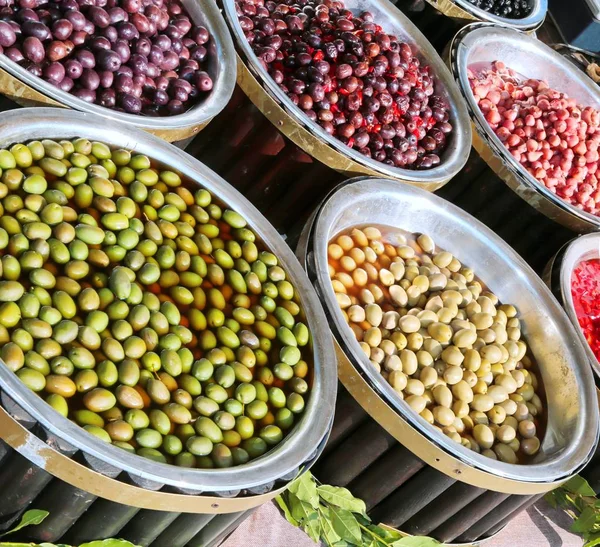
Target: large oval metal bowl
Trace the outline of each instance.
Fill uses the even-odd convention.
[[[314,372],[312,389],[304,413],[288,436],[277,446],[261,457],[246,464],[226,469],[185,469],[144,459],[102,441],[89,434],[79,426],[55,412],[37,395],[31,391],[5,366],[0,366],[0,390],[8,395],[46,429],[85,452],[139,477],[178,487],[211,492],[231,491],[269,483],[291,472],[309,458],[328,433],[334,412],[336,385],[335,358],[330,334],[326,328],[326,318],[309,280],[294,254],[276,231],[251,203],[211,170],[184,152],[152,135],[135,129],[126,127],[93,115],[58,109],[36,108],[18,110],[4,114],[0,119],[0,148],[6,148],[13,143],[46,138],[62,139],[84,137],[147,155],[160,165],[170,166],[193,183],[210,191],[216,199],[242,214],[259,239],[278,257],[299,295],[312,336]]]
[[[338,187],[327,197],[313,219],[309,235],[303,234],[307,267],[325,309],[337,342],[354,368],[355,376],[363,377],[397,414],[430,442],[417,455],[436,468],[442,456],[432,456],[433,446],[470,467],[486,473],[489,480],[480,487],[500,490],[496,478],[500,477],[518,483],[557,483],[578,472],[590,460],[597,442],[599,418],[593,378],[584,350],[570,320],[544,283],[514,250],[484,225],[459,208],[432,194],[411,186],[380,179],[358,178]],[[489,459],[449,439],[413,411],[371,365],[341,313],[329,277],[327,253],[328,241],[352,226],[376,225],[400,228],[412,232],[430,234],[438,247],[452,253],[464,264],[472,268],[480,280],[504,302],[514,304],[519,310],[523,334],[537,362],[546,393],[547,425],[540,452],[529,464],[515,465]],[[466,480],[467,470],[462,470],[460,480]]]
[[[512,29],[488,24],[475,24],[467,26],[456,34],[451,45],[449,62],[453,73],[464,97],[474,126],[473,146],[496,173],[524,200],[551,219],[577,232],[587,232],[600,229],[600,217],[585,212],[569,204],[543,186],[516,161],[490,127],[476,103],[468,81],[467,68],[476,63],[490,63],[498,59],[525,77],[543,79],[551,86],[575,98],[582,104],[600,108],[600,90],[596,84],[560,54],[536,39]]]
[[[591,349],[580,327],[573,301],[571,288],[573,271],[581,262],[592,259],[600,259],[600,233],[590,233],[572,240],[562,247],[548,265],[544,274],[544,279],[551,288],[553,293],[562,304],[574,327],[581,345],[585,348],[589,361],[596,375],[597,379],[600,378],[600,363]]]
[[[320,125],[307,118],[299,107],[295,105],[279,87],[258,60],[244,35],[235,10],[235,0],[222,0],[225,15],[232,32],[244,65],[258,81],[268,96],[275,100],[293,120],[321,142],[345,156],[347,165],[349,160],[367,168],[370,172],[426,187],[432,184],[432,191],[453,177],[464,165],[468,158],[471,141],[471,133],[468,114],[460,93],[447,68],[433,47],[414,25],[388,0],[345,0],[346,8],[357,14],[367,10],[373,13],[374,19],[387,32],[395,35],[412,46],[421,61],[431,66],[436,81],[436,92],[447,100],[450,106],[450,121],[454,127],[452,136],[438,166],[432,169],[420,170],[403,169],[387,165],[370,158],[347,146],[333,136],[329,135]],[[302,146],[309,154],[314,153],[311,146]],[[259,97],[250,97],[254,101],[261,102]]]
[[[210,94],[182,114],[162,117],[151,117],[126,113],[89,103],[48,83],[41,78],[35,76],[4,55],[0,54],[0,67],[13,77],[42,95],[62,105],[79,111],[92,113],[114,121],[133,126],[155,133],[170,141],[180,140],[195,134],[220,112],[227,105],[235,87],[236,57],[232,39],[220,12],[213,0],[182,0],[182,4],[195,24],[205,26],[209,31],[212,38],[207,71],[213,80],[214,86]]]
[[[520,19],[515,19],[498,16],[477,7],[468,0],[427,0],[427,2],[439,11],[450,17],[454,17],[498,24],[524,31],[529,31],[537,28],[542,25],[546,16],[548,8],[548,0],[528,0],[531,7],[529,14],[525,17]]]

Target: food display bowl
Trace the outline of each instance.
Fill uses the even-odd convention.
[[[494,533],[522,508],[581,470],[592,456],[598,437],[598,409],[591,371],[586,361],[586,355],[568,318],[543,282],[506,243],[467,213],[438,197],[413,187],[378,179],[358,178],[336,188],[321,205],[305,228],[297,250],[325,307],[337,343],[338,375],[347,393],[340,397],[330,444],[316,471],[321,481],[348,486],[354,494],[364,499],[374,519],[411,533],[428,534],[442,541],[475,541]],[[481,280],[503,301],[512,301],[520,313],[524,335],[537,362],[546,393],[547,425],[540,451],[528,465],[516,465],[488,459],[452,441],[412,411],[368,361],[339,309],[329,278],[327,255],[328,241],[351,227],[363,225],[388,226],[430,235],[439,247],[450,252],[474,270]],[[357,411],[339,409],[344,404]]]
[[[471,142],[471,133],[468,116],[464,103],[450,73],[433,47],[403,13],[386,0],[348,0],[344,3],[348,9],[356,13],[368,10],[373,13],[375,22],[381,25],[386,32],[394,34],[411,45],[421,60],[430,65],[435,76],[439,94],[445,97],[450,106],[450,122],[455,126],[447,148],[441,156],[441,164],[431,169],[421,170],[401,169],[378,162],[361,154],[327,133],[316,123],[307,118],[304,114],[287,96],[272,79],[253,52],[243,33],[236,14],[234,0],[223,0],[224,15],[233,34],[239,56],[238,67],[238,84],[249,99],[276,128],[309,155],[328,167],[347,176],[362,174],[383,176],[412,184],[431,191],[440,187],[460,171],[467,159]]]
[[[477,7],[468,0],[425,0],[437,10],[449,17],[469,21],[487,22],[501,25],[523,31],[533,31],[542,25],[545,19],[548,8],[548,4],[547,0],[530,0],[529,4],[531,8],[527,17],[519,19],[515,19],[498,16]]]
[[[574,307],[571,288],[573,271],[582,261],[600,258],[600,233],[590,233],[575,239],[564,245],[548,264],[544,274],[544,278],[556,297],[563,306],[575,328],[579,341],[585,349],[597,380],[600,375],[600,363],[589,346],[581,329]]]
[[[451,44],[449,54],[449,64],[465,98],[474,128],[473,137],[473,146],[495,173],[520,197],[552,220],[578,233],[593,231],[600,229],[600,217],[585,212],[569,204],[551,192],[531,175],[515,160],[490,127],[475,102],[468,79],[467,69],[473,64],[500,61],[526,77],[546,80],[550,86],[566,93],[581,103],[600,108],[600,91],[597,85],[561,55],[536,39],[512,29],[488,24],[472,24],[459,31]]]
[[[152,117],[130,114],[89,103],[67,92],[63,91],[31,73],[5,56],[0,54],[0,92],[22,106],[48,106],[63,107],[94,114],[104,117],[103,124],[108,120],[140,128],[171,142],[183,140],[195,135],[213,119],[228,103],[235,85],[236,58],[232,40],[222,16],[214,1],[208,0],[201,2],[194,0],[186,0],[183,4],[193,22],[208,29],[212,38],[209,50],[210,59],[206,69],[214,82],[214,86],[210,94],[182,114],[163,117]]]
[[[176,547],[187,545],[213,545],[213,539],[241,518],[244,512],[272,498],[303,468],[310,465],[319,453],[330,430],[335,402],[334,348],[328,332],[323,328],[326,318],[309,280],[292,252],[273,228],[251,204],[217,175],[182,151],[145,132],[123,126],[94,115],[58,109],[36,108],[5,113],[0,121],[0,148],[33,139],[85,137],[147,155],[159,164],[171,166],[191,181],[207,189],[219,200],[241,213],[260,239],[280,260],[298,291],[312,334],[313,373],[312,388],[303,416],[285,439],[265,455],[246,464],[226,469],[188,469],[148,460],[103,442],[66,418],[52,411],[40,397],[30,390],[6,366],[0,366],[0,458],[1,462],[0,529],[8,528],[28,506],[48,510],[52,514],[41,524],[26,531],[26,539],[55,542],[62,537],[73,543],[118,536],[126,538],[137,544]]]

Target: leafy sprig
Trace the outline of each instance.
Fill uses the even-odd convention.
[[[32,509],[25,512],[17,526],[6,532],[0,534],[0,538],[16,532],[27,526],[38,525],[49,515],[48,511],[36,509]],[[88,542],[78,547],[137,547],[128,541],[120,539],[105,539]],[[4,542],[0,540],[0,547],[72,547],[65,544],[56,544],[44,542],[40,544],[28,543],[24,543]]]
[[[367,514],[364,501],[353,496],[351,492],[345,488],[321,484],[310,472],[306,472],[290,484],[289,488],[275,499],[286,519],[294,526],[302,528],[317,544],[321,540],[329,547],[429,547],[440,546],[439,542],[431,538],[423,537],[408,537],[396,530],[381,524],[377,525],[373,524]]]
[[[570,530],[582,536],[585,542],[584,547],[591,547],[600,546],[600,503],[593,489],[583,477],[577,475],[558,488],[552,491],[545,496],[546,501],[554,508],[561,508],[575,520]]]

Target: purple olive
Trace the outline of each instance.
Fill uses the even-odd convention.
[[[27,66],[26,70],[32,74],[38,77],[42,77],[42,67],[38,64],[34,63],[31,63]]]
[[[148,66],[147,58],[142,55],[136,53],[131,56],[128,65],[132,70],[135,75],[140,74],[145,75],[147,70],[147,64]]]
[[[122,74],[115,75],[114,83],[114,87],[118,93],[130,93],[133,88],[133,80],[130,76]]]
[[[195,81],[196,86],[200,91],[207,92],[213,89],[213,82],[211,78],[207,73],[203,71],[196,72]]]
[[[156,46],[152,46],[150,51],[148,54],[148,61],[158,66],[160,66],[162,63],[164,59],[163,51],[159,48]]]
[[[155,82],[157,87],[157,89],[166,90],[168,89],[170,83],[168,79],[163,76],[159,76],[161,77],[156,78]]]
[[[20,62],[24,60],[25,58],[21,50],[14,47],[12,47],[5,50],[4,53],[9,59],[15,62]]]
[[[83,30],[86,22],[85,16],[80,11],[72,10],[65,13],[65,18],[70,21],[75,31],[79,31]]]
[[[170,100],[170,98],[166,91],[165,91],[161,89],[156,89],[153,96],[153,102],[158,105],[163,106],[167,105]]]
[[[92,37],[88,43],[91,50],[97,53],[101,50],[110,50],[112,46],[111,42],[107,38],[103,36],[97,36]]]
[[[93,90],[85,88],[78,88],[71,92],[75,96],[87,102],[92,103],[96,102],[96,92]]]
[[[162,64],[160,65],[161,69],[167,71],[174,70],[179,64],[179,58],[175,52],[171,51],[164,51],[164,58]]]
[[[129,16],[125,10],[120,7],[113,7],[108,10],[109,15],[111,24],[115,25],[120,22],[124,21],[128,21]]]
[[[85,49],[80,49],[76,51],[74,56],[77,61],[79,61],[84,69],[91,69],[95,67],[96,62],[94,54],[90,51]]]
[[[110,16],[107,11],[100,7],[93,6],[88,9],[87,14],[91,22],[97,27],[102,28],[106,28],[111,24],[111,20]]]
[[[141,13],[136,13],[131,16],[130,20],[136,28],[140,34],[145,34],[149,32],[151,24],[147,17]]]
[[[10,25],[4,21],[0,21],[0,46],[5,47],[9,47],[13,45],[16,41],[16,35],[14,31]]]
[[[97,104],[109,108],[114,108],[116,105],[116,93],[114,89],[102,89],[97,95]]]
[[[111,50],[106,50],[102,49],[96,53],[96,61],[97,65],[101,70],[105,71],[114,72],[121,67],[121,58],[119,54]]]
[[[75,46],[81,45],[85,42],[87,38],[87,34],[85,31],[81,30],[82,31],[75,31],[71,34],[70,39]]]
[[[58,83],[58,86],[61,90],[66,92],[70,92],[74,85],[74,83],[72,79],[68,77],[66,77],[62,79],[60,83]]]
[[[26,58],[35,63],[41,63],[45,56],[45,51],[42,42],[37,37],[29,36],[23,42],[23,52]]]
[[[47,80],[51,80],[55,82],[60,83],[64,78],[66,74],[65,68],[62,63],[56,62],[52,62],[43,67],[43,75]]]
[[[124,75],[128,76],[132,78],[133,76],[133,72],[129,66],[123,65],[115,72],[115,75]]]
[[[146,74],[149,78],[154,79],[160,76],[162,72],[159,66],[153,63],[147,63]]]
[[[133,24],[129,22],[121,22],[116,25],[118,32],[119,38],[129,41],[139,38],[139,32]]]
[[[55,39],[60,40],[67,40],[71,35],[73,31],[73,24],[67,19],[59,19],[53,23],[52,30],[52,34]]]
[[[154,38],[153,41],[153,45],[164,51],[170,50],[171,46],[171,41],[169,37],[163,34],[160,34]]]
[[[121,4],[124,10],[129,13],[132,14],[137,13],[139,12],[141,8],[141,4],[140,0],[122,0]]]
[[[83,88],[90,90],[95,90],[99,87],[100,83],[100,78],[98,74],[95,70],[85,68],[78,82]]]
[[[48,40],[52,38],[52,34],[50,30],[46,25],[42,23],[37,21],[27,20],[21,25],[21,29],[24,36],[32,36],[42,41]]]
[[[119,55],[121,62],[125,63],[129,60],[131,56],[131,52],[127,41],[123,40],[117,40],[112,46],[112,50]]]
[[[36,12],[29,8],[25,8],[18,11],[15,18],[18,22],[23,23],[28,20],[39,21],[39,17]]]
[[[74,59],[69,59],[65,64],[66,75],[70,78],[74,80],[78,79],[81,75],[83,71],[83,67],[80,62]]]
[[[113,84],[114,80],[114,72],[108,71],[100,71],[99,70],[98,75],[100,79],[100,87],[105,88],[111,88]]]
[[[86,19],[86,21],[82,30],[86,32],[87,34],[91,35],[94,33],[95,29],[95,28],[94,24],[90,21]]]
[[[117,29],[113,26],[109,26],[104,29],[102,33],[104,37],[106,37],[111,43],[111,44],[117,41],[118,39],[118,33]]]
[[[118,96],[118,102],[121,107],[125,112],[130,113],[136,114],[140,112],[142,107],[142,103],[140,99],[132,94],[127,93],[123,93]]]
[[[152,48],[152,43],[148,38],[142,37],[136,41],[135,48],[135,53],[139,54],[143,56],[148,57],[149,54]]]
[[[170,113],[170,114],[175,115],[183,113],[185,110],[185,108],[182,102],[178,100],[174,99],[168,103],[167,108]]]

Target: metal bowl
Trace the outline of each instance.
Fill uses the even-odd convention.
[[[513,19],[498,16],[477,7],[468,0],[427,0],[434,8],[451,17],[456,17],[478,21],[487,22],[498,24],[524,31],[529,31],[537,28],[542,25],[546,16],[548,8],[548,4],[547,0],[529,0],[531,11],[527,17],[519,19]]]
[[[150,134],[112,122],[94,115],[52,108],[34,108],[5,112],[0,120],[0,148],[6,148],[13,143],[45,138],[66,139],[76,137],[85,137],[147,155],[158,163],[175,168],[192,182],[209,190],[217,199],[243,214],[258,237],[279,259],[297,290],[311,330],[314,368],[313,385],[304,414],[287,437],[277,446],[261,457],[246,464],[226,469],[187,469],[148,460],[106,443],[89,434],[79,426],[50,409],[40,397],[30,390],[5,366],[0,366],[0,389],[11,398],[47,430],[88,454],[123,470],[134,476],[182,488],[213,492],[237,490],[265,484],[287,475],[308,459],[327,435],[331,426],[337,385],[333,346],[328,330],[321,327],[326,324],[326,318],[308,278],[292,252],[281,237],[251,203],[212,171],[186,153]]]
[[[200,1],[194,0],[182,0],[182,4],[195,24],[205,26],[212,36],[209,61],[207,71],[215,84],[209,95],[185,112],[177,115],[164,117],[152,117],[130,114],[91,104],[64,91],[35,76],[25,69],[5,56],[0,54],[0,67],[16,79],[45,96],[67,107],[80,111],[92,113],[111,120],[161,134],[173,133],[173,137],[167,140],[181,140],[195,133],[219,113],[226,105],[231,97],[235,84],[235,76],[236,58],[232,40],[222,16],[213,0]]]
[[[597,378],[600,378],[600,363],[591,349],[580,327],[574,307],[571,288],[573,271],[583,261],[600,258],[600,233],[590,233],[572,240],[562,247],[548,265],[544,274],[544,279],[556,297],[562,304],[574,327],[581,345],[585,348],[588,358]]]
[[[226,19],[233,33],[238,50],[251,74],[257,78],[265,92],[298,124],[319,140],[343,155],[346,159],[366,167],[373,173],[419,185],[425,185],[437,182],[446,182],[461,170],[468,158],[471,136],[468,115],[459,91],[449,71],[433,47],[414,25],[388,0],[345,0],[346,8],[357,14],[367,10],[373,13],[375,21],[382,25],[385,31],[395,35],[412,46],[422,62],[430,65],[434,73],[437,93],[445,98],[450,106],[450,121],[455,128],[447,148],[441,156],[441,163],[433,169],[417,170],[403,169],[387,165],[370,158],[347,146],[324,130],[315,122],[307,118],[301,109],[295,105],[279,87],[258,60],[246,38],[239,23],[235,8],[235,0],[222,0]],[[311,147],[304,147],[305,151],[312,153]]]
[[[600,108],[600,88],[569,61],[552,49],[536,39],[512,29],[489,24],[476,23],[465,27],[457,33],[450,46],[449,59],[450,66],[464,96],[474,127],[473,146],[496,173],[514,191],[536,209],[551,219],[577,232],[587,232],[600,229],[600,217],[585,212],[569,204],[543,186],[516,161],[490,127],[476,103],[468,81],[467,69],[475,63],[490,63],[498,59],[525,77],[543,79],[551,86],[577,99],[580,103]]]
[[[489,479],[483,488],[499,489],[497,478],[508,479],[513,484],[547,484],[562,481],[581,470],[592,456],[598,439],[599,415],[593,379],[584,350],[569,319],[544,283],[516,252],[492,231],[467,213],[439,197],[414,187],[380,179],[358,178],[339,186],[328,196],[305,229],[303,236],[307,269],[324,306],[337,342],[352,366],[356,386],[365,380],[395,412],[427,440],[427,448],[417,455],[435,467],[443,456],[431,457],[434,448],[457,459],[468,467],[484,472]],[[329,278],[327,254],[328,241],[352,226],[376,225],[394,227],[412,232],[429,234],[439,247],[453,253],[462,263],[472,267],[481,280],[503,301],[512,303],[519,309],[523,333],[538,364],[546,394],[547,426],[540,451],[529,465],[515,465],[489,459],[449,439],[414,412],[371,365],[341,313]],[[460,480],[466,480],[467,468],[453,472],[462,474]],[[415,446],[405,445],[414,452]]]

